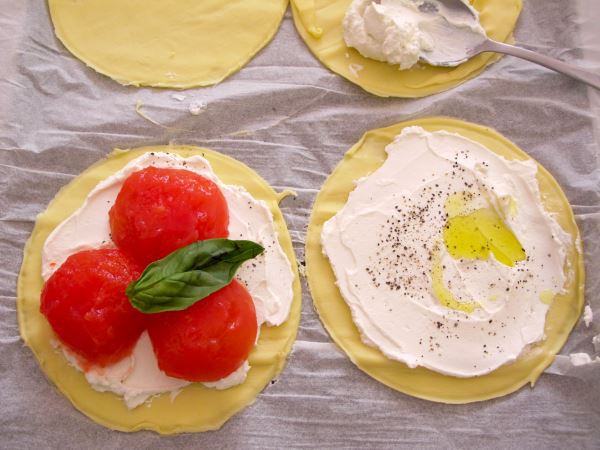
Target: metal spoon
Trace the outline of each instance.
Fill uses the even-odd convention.
[[[420,59],[431,65],[438,66],[453,67],[480,53],[487,52],[494,52],[506,54],[518,57],[541,65],[552,70],[562,73],[596,88],[600,90],[600,75],[571,65],[556,59],[522,48],[502,43],[489,39],[485,35],[477,33],[468,27],[457,27],[445,21],[436,21],[434,27],[424,30],[429,33],[436,43],[434,50],[421,53]],[[475,25],[480,24],[477,15],[467,4],[460,0],[425,0],[419,4],[419,10],[424,13],[432,14],[449,13]],[[443,47],[449,35],[458,37],[458,33],[466,33],[464,41],[470,45],[452,49],[452,59],[448,60],[448,47]],[[381,3],[381,0],[374,0],[374,3]]]

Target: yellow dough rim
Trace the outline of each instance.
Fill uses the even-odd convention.
[[[342,21],[346,11],[352,0],[291,0],[295,26],[303,40],[318,60],[331,70],[367,91],[380,97],[403,97],[408,98],[421,97],[447,90],[476,76],[486,67],[499,59],[499,55],[492,53],[483,53],[454,68],[435,67],[424,64],[419,64],[411,69],[401,71],[395,66],[364,57],[355,49],[347,47],[343,39]],[[512,34],[522,8],[522,0],[475,0],[470,2],[480,14],[480,21],[489,38],[502,42],[512,41]],[[357,68],[363,66],[356,76],[350,66]]]
[[[548,312],[545,329],[546,340],[533,346],[516,361],[481,377],[459,378],[444,375],[421,367],[412,369],[400,362],[388,359],[378,350],[363,343],[346,304],[335,284],[335,278],[327,258],[323,255],[320,239],[322,224],[343,208],[349,194],[355,187],[354,181],[371,173],[383,164],[386,157],[384,149],[404,127],[419,126],[429,131],[444,130],[457,133],[482,144],[492,151],[509,159],[532,159],[509,140],[490,128],[446,117],[431,117],[404,122],[388,127],[369,131],[350,149],[323,185],[315,201],[309,223],[306,246],[306,273],[315,308],[323,324],[334,341],[362,371],[391,388],[412,396],[432,401],[458,404],[485,400],[509,394],[529,383],[533,386],[540,375],[551,363],[566,341],[581,313],[584,301],[584,266],[579,231],[569,203],[557,182],[547,170],[538,163],[538,180],[545,210],[555,214],[559,223],[574,239],[567,256],[569,267],[566,294],[557,296]]]
[[[124,85],[185,89],[216,84],[239,70],[272,40],[280,25],[288,5],[288,0],[229,0],[226,4],[219,0],[182,0],[165,2],[161,0],[147,0],[141,8],[138,0],[87,0],[83,3],[70,0],[48,0],[49,11],[56,36],[73,55],[97,72],[107,76]],[[189,23],[190,15],[185,13],[187,5],[203,9],[206,14],[201,27]],[[185,65],[185,73],[181,74],[168,70],[173,61]],[[167,28],[165,23],[151,21],[165,14],[176,26]],[[169,3],[165,8],[172,8],[167,15],[164,9],[161,14],[153,13],[152,8]],[[111,26],[98,27],[97,23],[102,16],[108,17],[107,22]],[[130,46],[129,55],[124,58],[122,53],[125,46]],[[152,22],[154,27],[146,30],[146,22]],[[183,33],[181,27],[188,26],[189,32]],[[123,21],[122,28],[118,27],[117,19]],[[158,36],[165,37],[160,41],[156,41]],[[222,15],[214,12],[220,8]],[[182,50],[188,54],[179,54]]]
[[[233,415],[254,401],[263,388],[282,371],[296,336],[300,318],[301,302],[301,289],[291,239],[278,203],[286,194],[278,194],[255,172],[241,162],[211,150],[189,146],[154,146],[130,150],[115,150],[105,159],[94,164],[60,190],[44,212],[39,215],[31,236],[26,245],[17,287],[17,309],[20,332],[25,344],[31,348],[45,374],[78,410],[98,423],[114,430],[125,431],[152,430],[162,434],[205,431],[218,429]],[[134,158],[152,151],[175,153],[184,157],[200,154],[209,160],[215,172],[224,183],[243,186],[257,199],[264,200],[271,209],[279,236],[279,241],[289,260],[294,274],[293,290],[294,296],[289,318],[285,323],[277,327],[262,326],[259,340],[249,357],[251,368],[243,384],[221,391],[193,384],[186,387],[171,401],[169,393],[154,397],[149,407],[144,405],[129,411],[122,398],[112,393],[103,393],[93,390],[81,372],[70,366],[59,349],[53,347],[54,332],[39,311],[39,300],[43,282],[41,275],[41,260],[42,246],[50,232],[60,223],[80,207],[89,192],[99,182],[117,171]]]

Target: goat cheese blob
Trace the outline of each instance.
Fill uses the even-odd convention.
[[[398,64],[401,70],[412,68],[422,56],[426,57],[428,53],[436,56],[435,60],[451,61],[453,66],[465,61],[465,49],[473,47],[487,36],[478,21],[444,7],[443,3],[435,0],[383,0],[376,2],[369,0],[353,0],[346,13],[343,21],[344,37],[347,46],[355,48],[363,56],[392,64]],[[478,13],[469,5],[473,17],[478,18]]]
[[[133,173],[148,167],[183,169],[196,173],[216,183],[226,200],[229,211],[229,238],[251,240],[260,244],[265,248],[264,253],[242,265],[236,275],[236,279],[245,285],[254,302],[259,328],[264,322],[275,327],[288,319],[293,298],[292,286],[294,275],[289,261],[278,241],[278,236],[270,209],[266,203],[251,196],[243,187],[224,184],[216,175],[207,160],[201,156],[181,157],[174,154],[154,152],[145,154],[130,162],[115,174],[99,183],[89,194],[83,205],[53,231],[45,242],[42,254],[42,276],[46,281],[70,255],[83,250],[114,247],[110,232],[109,212],[125,180]],[[71,364],[85,373],[86,378],[93,388],[100,391],[110,391],[121,395],[129,408],[135,408],[152,395],[168,392],[175,394],[190,382],[170,377],[160,370],[147,332],[143,331],[130,355],[108,367],[83,367],[74,353],[57,343]],[[247,360],[240,368],[221,380],[203,383],[207,387],[225,389],[243,382],[250,367]]]
[[[566,256],[573,239],[543,207],[536,177],[537,165],[533,160],[507,160],[480,144],[456,134],[443,131],[429,132],[419,127],[408,127],[386,147],[387,158],[383,165],[369,176],[358,180],[344,207],[324,224],[321,236],[323,251],[330,261],[338,286],[364,342],[381,350],[388,358],[403,362],[412,368],[420,366],[451,376],[469,377],[482,375],[518,358],[530,344],[543,340],[546,314],[555,295],[562,292],[566,281]]]

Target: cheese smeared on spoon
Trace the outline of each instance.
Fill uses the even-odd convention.
[[[466,50],[475,46],[486,39],[486,35],[478,20],[478,14],[470,5],[465,4],[466,11],[447,8],[443,2],[435,0],[382,0],[378,1],[366,0],[354,0],[347,11],[343,22],[345,43],[350,47],[356,48],[363,56],[392,64],[398,64],[400,69],[410,69],[421,59],[427,62],[442,61],[452,61],[454,66],[467,60]]]

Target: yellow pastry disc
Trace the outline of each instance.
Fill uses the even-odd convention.
[[[348,152],[324,184],[315,201],[309,224],[306,247],[307,276],[315,307],[325,327],[333,339],[359,368],[374,378],[394,389],[419,398],[446,403],[464,403],[484,400],[508,394],[528,383],[533,384],[565,343],[583,308],[584,296],[584,277],[583,256],[578,248],[579,232],[570,206],[558,183],[539,163],[537,176],[545,210],[556,214],[559,225],[573,237],[573,243],[567,255],[568,274],[565,294],[556,296],[546,317],[545,340],[533,346],[515,362],[503,366],[484,376],[468,378],[451,377],[423,368],[410,369],[403,363],[388,359],[379,350],[364,344],[350,314],[350,310],[338,291],[330,264],[322,252],[320,237],[322,225],[343,207],[355,186],[354,181],[371,173],[384,163],[386,156],[384,149],[404,127],[419,126],[428,131],[444,130],[456,133],[482,144],[492,151],[509,159],[530,160],[528,155],[492,129],[446,117],[434,117],[405,122],[385,128],[369,131]]]
[[[238,70],[271,40],[278,28],[289,0],[87,0],[83,1],[67,0],[48,0],[50,12],[57,36],[73,54],[93,69],[125,85],[183,88],[211,85],[217,83]]]
[[[44,213],[39,215],[30,239],[26,245],[17,290],[18,319],[22,338],[35,354],[44,373],[73,404],[79,410],[100,424],[121,431],[133,431],[148,429],[165,434],[217,429],[234,414],[253,402],[265,386],[281,372],[296,336],[301,310],[301,291],[294,252],[286,225],[277,202],[282,198],[259,175],[240,162],[211,150],[186,146],[159,146],[125,151],[116,149],[108,158],[93,165],[61,190]],[[154,151],[176,153],[185,157],[200,154],[209,160],[215,172],[224,183],[243,186],[257,199],[264,200],[270,206],[278,232],[280,243],[290,261],[295,277],[293,286],[294,298],[289,319],[278,327],[262,326],[259,340],[249,358],[251,368],[243,384],[224,390],[209,389],[198,384],[187,385],[173,401],[167,393],[154,398],[150,405],[128,410],[122,399],[113,393],[101,393],[92,389],[83,374],[68,364],[62,353],[51,345],[54,335],[51,327],[39,311],[39,302],[43,281],[41,277],[41,256],[43,244],[51,231],[81,206],[87,195],[97,183],[115,173],[131,160],[144,153]]]
[[[420,97],[446,90],[476,76],[488,65],[497,60],[498,56],[492,53],[481,54],[454,68],[435,67],[420,63],[408,70],[398,70],[398,66],[364,57],[353,48],[348,48],[344,42],[342,22],[346,11],[352,0],[291,0],[296,28],[311,51],[321,62],[331,70],[373,94],[384,97]],[[480,21],[489,38],[502,42],[510,40],[522,7],[521,0],[472,0],[471,3],[480,14]]]

